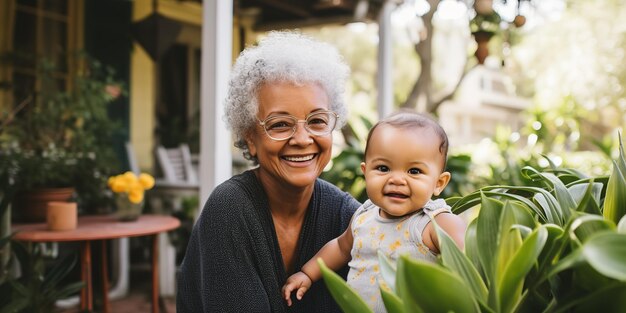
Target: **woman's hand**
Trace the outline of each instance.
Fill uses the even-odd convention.
[[[301,300],[303,296],[312,284],[312,280],[305,273],[300,271],[290,276],[287,280],[285,284],[282,289],[283,296],[286,301],[288,306],[292,306],[291,296],[291,292],[297,289],[296,294],[296,299]]]

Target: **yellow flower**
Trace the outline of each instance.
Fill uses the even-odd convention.
[[[136,204],[140,203],[143,199],[144,195],[143,189],[132,189],[128,194],[129,201]]]
[[[123,177],[129,185],[131,185],[136,182],[138,181],[138,179],[136,175],[132,172],[130,171],[128,171],[123,174]]]
[[[142,185],[137,182],[129,186],[127,192],[131,193],[133,192],[137,193],[141,192],[142,194],[144,191],[144,187],[143,189]]]
[[[117,193],[126,191],[128,187],[125,180],[119,178],[115,178],[117,179],[114,179],[111,186],[111,190]]]
[[[154,186],[155,182],[154,178],[150,175],[145,173],[141,173],[139,177],[139,183],[141,184],[143,188],[147,190],[152,188]]]
[[[107,183],[110,189],[114,192],[127,197],[130,202],[135,203],[139,203],[143,201],[145,190],[151,189],[154,186],[155,182],[154,178],[150,174],[142,173],[138,176],[129,171],[122,174],[109,177]]]
[[[107,184],[111,189],[113,185],[115,180],[116,180],[116,177],[114,176],[112,176],[108,178]]]

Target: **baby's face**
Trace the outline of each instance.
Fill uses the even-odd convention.
[[[433,195],[439,195],[448,183],[450,176],[448,172],[442,173],[442,156],[439,150],[440,142],[434,131],[428,128],[400,128],[388,125],[382,125],[375,129],[370,139],[365,162],[361,166],[366,182],[366,191],[371,201],[382,209],[381,216],[388,218],[400,217],[421,209]]]

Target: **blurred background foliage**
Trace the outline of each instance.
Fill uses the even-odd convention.
[[[501,126],[495,134],[475,144],[451,146],[449,168],[453,174],[451,183],[443,196],[463,195],[487,185],[529,185],[519,170],[526,166],[546,169],[552,165],[576,169],[589,175],[603,175],[610,171],[612,159],[618,154],[618,133],[626,124],[626,68],[622,64],[626,51],[626,7],[618,0],[563,0],[559,9],[536,13],[535,24],[530,16],[525,28],[508,27],[489,44],[496,47],[491,53],[503,64],[502,68],[514,81],[517,94],[531,100],[532,105],[524,112],[525,125],[520,129],[511,129],[506,125]],[[376,65],[377,26],[372,23],[346,27],[327,27],[305,31],[338,47],[353,69],[348,98],[351,110],[349,128],[355,136],[344,141],[338,138],[335,158],[323,176],[362,201],[365,197],[360,163],[368,127],[377,120],[375,75]],[[412,42],[406,39],[406,29],[394,30],[394,98],[397,108],[402,105],[420,73],[419,56],[415,53]],[[470,44],[467,51],[468,60],[465,71],[476,63],[472,58],[475,47]],[[445,62],[433,60],[434,67]],[[434,53],[435,57],[446,57],[441,53]],[[446,48],[434,46],[436,50]]]

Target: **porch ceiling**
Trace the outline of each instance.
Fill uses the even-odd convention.
[[[375,18],[384,0],[234,0],[234,14],[240,18],[249,20],[253,30],[261,31],[275,29],[304,27],[309,26],[314,26],[326,24],[343,24],[358,21],[362,21]]]

